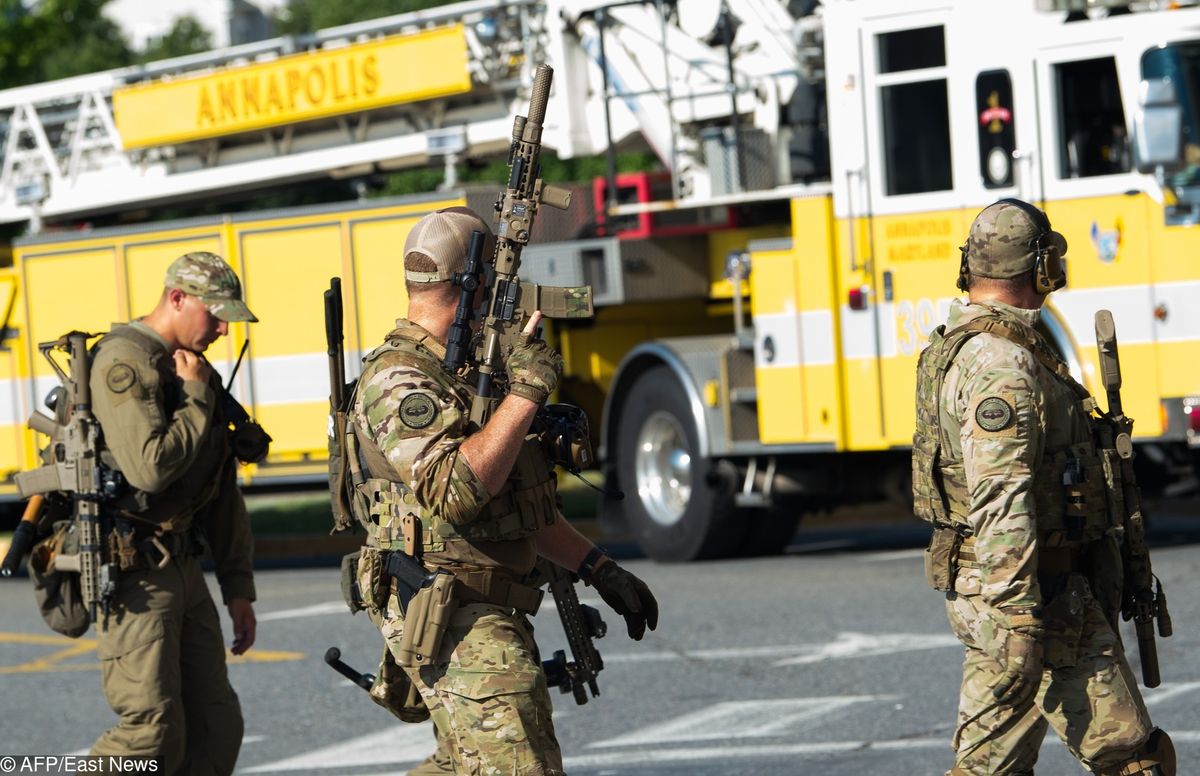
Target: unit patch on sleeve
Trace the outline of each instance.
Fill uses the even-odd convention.
[[[136,381],[136,375],[132,367],[126,364],[120,363],[115,363],[108,371],[106,377],[106,386],[114,393],[123,393],[131,388]]]
[[[426,394],[414,393],[405,397],[400,403],[399,412],[401,421],[407,426],[414,429],[421,429],[429,426],[437,416],[437,407],[433,399]]]
[[[1011,404],[1003,398],[993,396],[984,399],[977,407],[975,416],[978,426],[985,431],[995,433],[1009,428],[1013,424],[1015,413]]]

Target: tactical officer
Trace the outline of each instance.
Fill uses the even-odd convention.
[[[560,355],[533,335],[541,315],[535,313],[506,357],[507,393],[482,429],[470,424],[471,387],[441,365],[460,290],[449,281],[463,269],[472,232],[477,230],[493,240],[489,226],[468,208],[448,208],[425,216],[411,231],[403,248],[409,311],[378,349],[366,356],[353,410],[355,436],[370,477],[367,481],[374,532],[360,562],[359,589],[385,591],[367,606],[395,659],[418,690],[442,737],[456,774],[560,774],[563,759],[554,732],[546,680],[526,614],[536,609],[541,593],[526,583],[538,555],[580,574],[626,622],[630,638],[639,639],[657,624],[657,602],[645,584],[611,560],[569,524],[558,509],[554,468],[529,430],[535,415],[557,384],[563,367]],[[420,558],[427,571],[453,573],[452,600],[439,627],[436,614],[413,615],[415,597],[406,617],[391,578],[379,582],[380,557],[401,552]],[[424,663],[414,661],[413,642],[441,644]]]
[[[113,328],[94,348],[90,382],[95,415],[102,429],[105,463],[120,471],[131,488],[115,505],[116,529],[106,542],[120,561],[120,579],[108,613],[96,624],[104,694],[120,721],[94,744],[92,754],[157,756],[165,773],[230,774],[234,768],[244,731],[239,701],[228,680],[220,622],[196,555],[207,544],[215,562],[218,582],[234,628],[233,654],[244,654],[255,641],[254,588],[251,565],[252,543],[249,522],[237,483],[228,422],[221,407],[221,381],[202,356],[207,347],[228,331],[228,321],[257,321],[245,304],[237,275],[220,257],[205,251],[183,255],[169,267],[162,296],[149,316]]]
[[[917,514],[936,526],[925,565],[931,586],[946,593],[946,608],[953,631],[966,648],[957,727],[953,741],[957,763],[947,776],[1032,773],[1047,726],[1052,727],[1075,757],[1093,773],[1108,776],[1174,776],[1176,760],[1169,736],[1152,725],[1116,630],[1120,599],[1120,562],[1105,500],[1104,479],[1089,418],[1096,405],[1035,328],[1048,293],[1065,285],[1066,242],[1038,208],[1010,198],[986,207],[975,219],[962,252],[959,288],[968,292],[969,302],[953,304],[947,324],[935,331],[918,364],[917,425],[914,441],[914,492]]]

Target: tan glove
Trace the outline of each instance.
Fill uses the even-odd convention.
[[[509,392],[540,404],[544,403],[550,394],[556,389],[563,370],[563,361],[561,355],[543,341],[528,334],[522,334],[506,357],[505,367],[509,378]]]
[[[642,640],[647,626],[652,630],[656,629],[658,618],[658,606],[655,598],[645,583],[634,575],[618,566],[615,562],[610,560],[601,566],[585,582],[595,588],[607,605],[625,618],[629,636],[635,640]]]
[[[1006,705],[1013,705],[1033,695],[1039,687],[1043,672],[1043,649],[1041,641],[1043,634],[1041,628],[1023,627],[1007,631],[1005,643],[1006,664],[1004,674],[990,686],[992,693],[999,703]]]

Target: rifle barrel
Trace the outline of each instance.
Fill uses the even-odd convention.
[[[1142,668],[1143,683],[1148,688],[1154,688],[1161,684],[1160,668],[1155,640],[1154,623],[1151,618],[1143,622],[1136,622],[1135,627],[1138,644],[1138,650]]]

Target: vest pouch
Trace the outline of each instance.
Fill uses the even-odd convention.
[[[949,527],[935,527],[930,543],[924,554],[924,563],[927,582],[935,591],[946,592],[953,590],[958,571],[958,558],[963,539],[960,533]]]
[[[33,547],[28,566],[40,615],[53,631],[72,638],[78,638],[88,631],[90,623],[89,614],[82,595],[78,556],[79,538],[73,521],[58,521],[54,526],[52,535]]]
[[[364,608],[375,611],[381,611],[385,609],[390,591],[389,581],[385,579],[383,568],[384,554],[378,548],[370,547],[362,547],[358,553],[357,566],[355,574],[360,597]]]
[[[912,477],[915,515],[920,519],[930,523],[935,523],[945,519],[945,508],[941,492],[937,485],[935,470],[938,450],[938,446],[935,441],[918,432],[914,437],[912,457]]]
[[[452,614],[458,608],[454,596],[454,576],[448,572],[439,570],[434,574],[437,578],[434,582],[421,588],[408,603],[407,612],[404,617],[403,628],[395,653],[399,665],[406,668],[419,668],[433,663]]]
[[[373,683],[368,692],[372,700],[402,721],[408,723],[420,723],[429,718],[430,714],[418,690],[408,675],[395,661],[389,649],[385,646],[382,659]]]
[[[1124,566],[1121,548],[1115,534],[1110,533],[1087,547],[1087,573],[1093,595],[1115,632],[1119,632],[1119,616],[1122,604],[1124,581]]]
[[[358,579],[358,567],[361,554],[361,550],[344,556],[341,561],[340,568],[340,584],[343,597],[351,613],[355,614],[366,609]]]
[[[1069,576],[1066,586],[1043,608],[1043,620],[1045,628],[1044,647],[1044,662],[1047,667],[1055,669],[1072,668],[1078,664],[1081,638],[1087,615],[1090,592],[1086,578],[1078,574]]]

